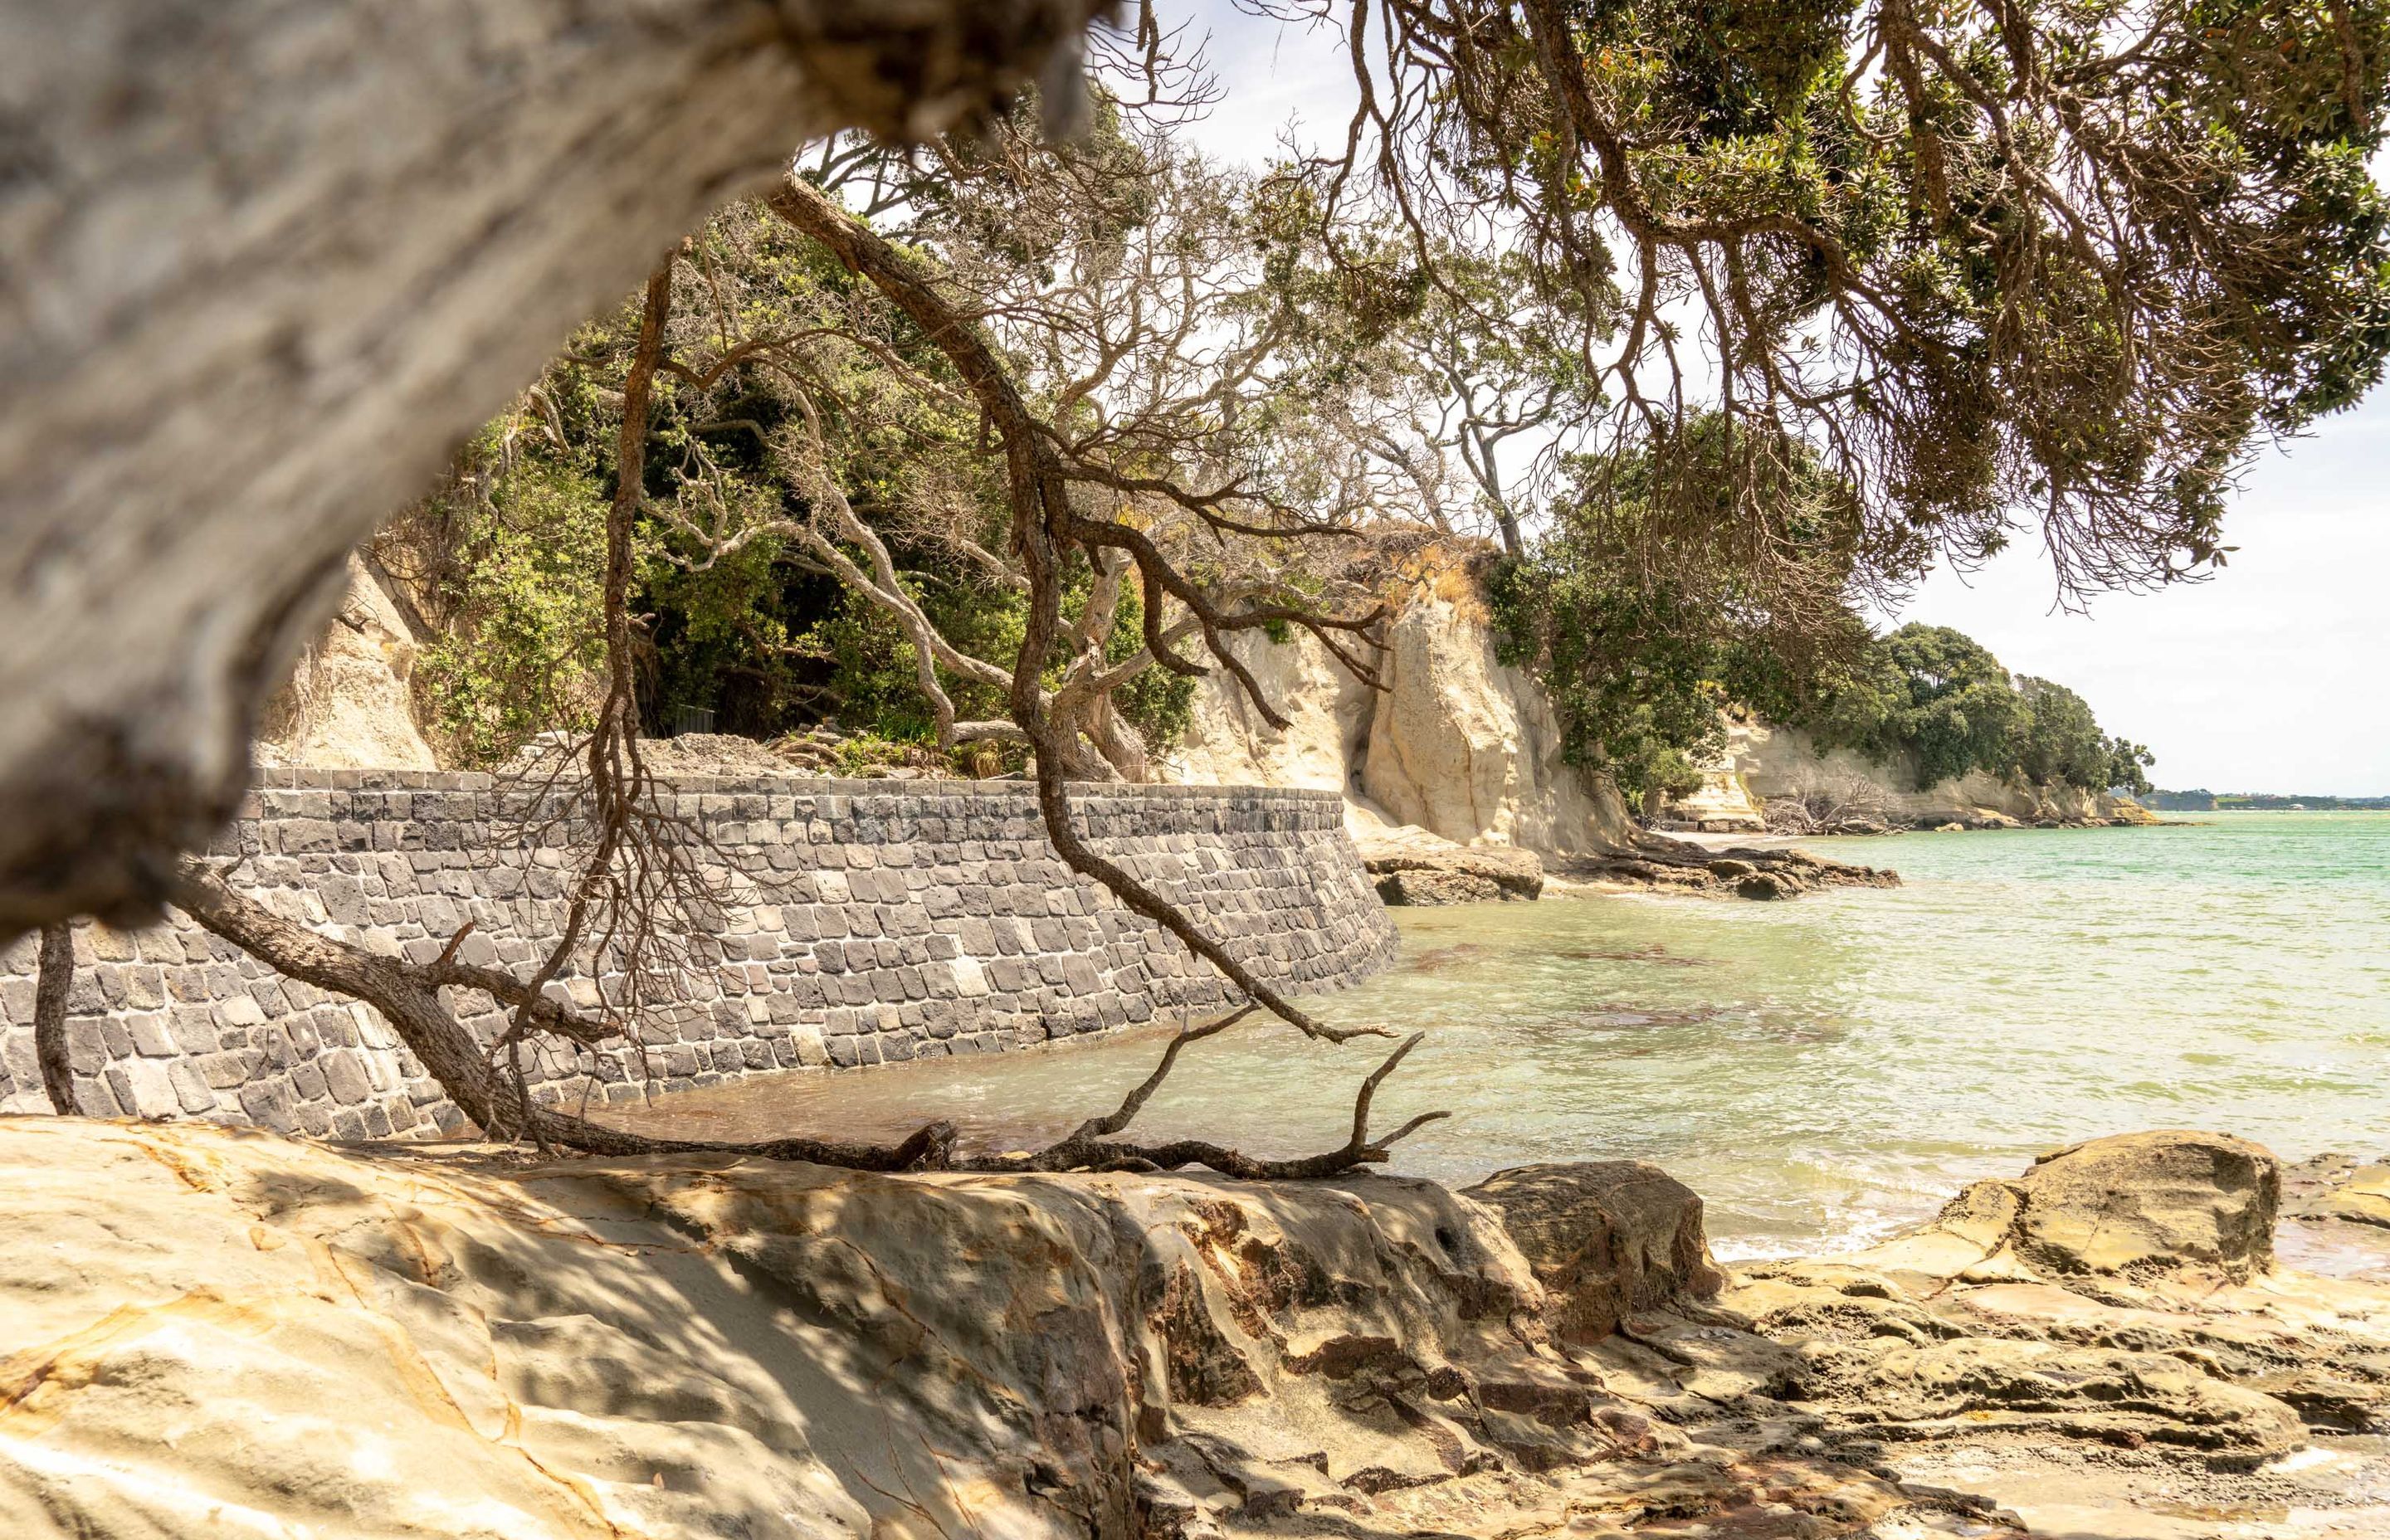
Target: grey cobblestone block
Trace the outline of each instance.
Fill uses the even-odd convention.
[[[122,1115],[112,1092],[102,1076],[72,1075],[71,1081],[78,1108],[85,1116],[112,1117]],[[27,1106],[24,1110],[49,1110],[45,1103],[40,1106]],[[35,1081],[35,1092],[39,1093],[39,1082]]]
[[[169,1079],[183,1111],[189,1114],[202,1113],[216,1107],[215,1094],[205,1083],[191,1061],[186,1059],[173,1062],[168,1069]]]
[[[70,1069],[75,1076],[97,1076],[109,1062],[109,1053],[103,1040],[100,1022],[90,1018],[71,1015],[66,1025]],[[23,1034],[30,1039],[32,1031],[30,1013],[23,1024]]]
[[[267,1080],[253,1083],[239,1088],[238,1103],[252,1123],[280,1132],[290,1133],[299,1131],[296,1101],[287,1082]]]
[[[353,1053],[335,1051],[325,1056],[322,1061],[325,1081],[333,1098],[343,1105],[353,1105],[362,1102],[370,1095],[371,1089],[364,1069]]]

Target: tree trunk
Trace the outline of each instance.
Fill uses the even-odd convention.
[[[1151,763],[1140,733],[1122,716],[1109,694],[1084,699],[1074,703],[1074,709],[1058,709],[1055,715],[1058,730],[1068,735],[1074,744],[1081,741],[1092,746],[1096,753],[1083,756],[1081,762],[1065,769],[1067,777],[1076,780],[1102,780],[1115,777],[1129,784],[1146,783],[1153,779]]]
[[[36,1055],[44,1084],[56,1114],[72,1116],[79,1110],[73,1090],[66,1020],[74,966],[71,927],[61,920],[45,926],[41,930],[34,1020]]]
[[[1061,64],[1074,81],[1077,37],[1099,0],[363,0],[326,6],[271,0],[80,0],[0,7],[0,942],[71,914],[148,918],[171,882],[174,852],[200,848],[238,805],[256,711],[340,593],[344,552],[432,479],[460,439],[498,409],[589,314],[623,293],[714,205],[766,183],[804,138],[844,125],[919,135]]]
[[[1522,558],[1524,554],[1523,534],[1515,513],[1506,502],[1497,502],[1496,516],[1498,532],[1506,555],[1513,558]]]

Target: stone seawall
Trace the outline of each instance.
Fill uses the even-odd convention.
[[[532,1069],[543,1096],[596,1105],[759,1072],[983,1052],[1205,1010],[1230,997],[1224,979],[1167,935],[1063,866],[1044,836],[1033,789],[1023,784],[708,777],[674,781],[670,798],[720,852],[732,902],[683,1003],[642,1020],[642,1055],[544,1052]],[[179,916],[141,933],[80,927],[69,1031],[80,1110],[90,1115],[196,1116],[337,1137],[426,1135],[461,1121],[379,1015],[362,1005],[289,981]],[[559,930],[570,856],[559,844],[523,840],[516,797],[482,775],[430,772],[270,770],[216,853],[243,858],[230,879],[287,915],[366,945],[430,961],[469,918],[465,959],[523,968]],[[1396,940],[1345,833],[1335,792],[1227,787],[1086,787],[1073,796],[1081,828],[1097,849],[1181,905],[1263,977],[1298,994],[1345,987],[1385,965]],[[35,948],[31,937],[0,956],[0,1112],[46,1110],[32,1042]],[[466,1022],[488,1041],[503,1023],[484,996],[450,992]],[[598,983],[583,977],[558,985],[587,1007]]]

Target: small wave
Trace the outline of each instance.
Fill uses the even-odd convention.
[[[1915,1217],[1879,1213],[1845,1213],[1830,1216],[1824,1228],[1811,1238],[1785,1237],[1713,1236],[1711,1244],[1714,1254],[1722,1262],[1767,1262],[1836,1255],[1869,1248],[1915,1225]]]

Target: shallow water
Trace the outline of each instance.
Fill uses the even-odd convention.
[[[1633,895],[1398,912],[1405,946],[1393,972],[1320,1005],[1325,1017],[1430,1033],[1378,1097],[1381,1128],[1432,1107],[1454,1112],[1400,1147],[1394,1169],[1462,1181],[1530,1161],[1630,1157],[1658,1161],[1703,1194],[1721,1256],[1805,1251],[1883,1232],[1927,1214],[1967,1179],[2017,1172],[2035,1152],[2097,1134],[2174,1124],[2229,1129],[2296,1159],[2331,1149],[2390,1152],[2390,814],[2215,814],[2190,827],[1954,834],[1818,841],[1819,854],[1899,868],[1906,887],[1831,892],[1773,905]],[[983,1146],[1022,1146],[1108,1107],[1152,1064],[1160,1039],[1149,1033],[1051,1050],[716,1088],[661,1100],[640,1122],[713,1136],[887,1132],[930,1113],[956,1117]],[[1196,1134],[1261,1153],[1291,1153],[1341,1143],[1354,1085],[1379,1057],[1372,1046],[1315,1046],[1282,1028],[1242,1028],[1194,1048],[1135,1127],[1138,1135]]]

